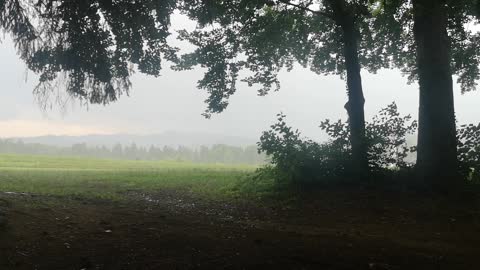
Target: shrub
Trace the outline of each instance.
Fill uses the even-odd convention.
[[[463,125],[457,130],[458,150],[459,171],[464,178],[470,181],[480,182],[480,124],[476,125],[472,124]]]
[[[406,158],[409,153],[416,152],[416,147],[407,145],[407,136],[414,134],[417,129],[417,121],[413,121],[411,115],[401,116],[398,111],[397,105],[393,102],[385,108],[381,109],[379,113],[373,117],[372,122],[366,124],[366,135],[368,146],[368,152],[371,169],[392,168],[405,168],[410,167],[414,164],[407,163]]]
[[[279,113],[278,118],[278,122],[271,126],[271,130],[265,131],[262,135],[258,144],[259,148],[259,152],[264,152],[270,157],[273,167],[269,166],[265,169],[280,182],[301,182],[333,179],[343,175],[345,170],[345,160],[349,159],[349,153],[348,149],[337,141],[321,144],[307,139],[303,139],[300,132],[288,126],[285,121],[285,115]]]
[[[321,123],[320,128],[330,136],[330,140],[321,144],[302,137],[300,132],[287,125],[284,114],[279,114],[277,123],[271,126],[271,129],[263,133],[258,144],[260,152],[264,152],[270,157],[272,166],[268,168],[270,175],[274,174],[277,181],[286,183],[327,182],[344,180],[354,177],[348,170],[351,159],[351,148],[349,138],[348,122],[339,121],[333,122],[326,120]],[[413,133],[416,129],[417,125],[416,121],[412,121],[409,115],[401,117],[398,112],[396,104],[392,103],[381,111],[373,118],[371,123],[366,123],[366,136],[370,166],[373,171],[382,172],[396,168],[406,168],[411,166],[405,159],[409,153],[416,150],[406,144],[406,136]]]

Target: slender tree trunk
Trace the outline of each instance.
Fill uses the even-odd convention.
[[[428,184],[440,185],[445,188],[455,181],[457,174],[456,132],[452,75],[450,67],[450,47],[447,31],[447,19],[443,0],[413,0],[414,14],[414,32],[417,50],[417,63],[420,89],[419,110],[419,125],[418,136],[417,169],[421,180]]]
[[[362,83],[360,71],[361,71],[358,54],[358,39],[359,35],[355,27],[355,23],[353,17],[347,17],[342,26],[343,31],[344,53],[347,78],[347,84],[348,102],[344,105],[349,117],[350,139],[352,147],[353,169],[355,174],[361,177],[368,177],[368,166],[367,147],[365,137],[365,122],[364,105],[365,101],[363,93]]]
[[[361,178],[368,178],[369,170],[367,151],[367,143],[365,137],[365,122],[364,105],[365,101],[363,93],[362,83],[360,71],[361,71],[358,54],[358,45],[360,35],[356,26],[354,10],[350,9],[344,0],[326,0],[332,9],[335,22],[341,29],[343,33],[343,52],[345,60],[345,65],[347,76],[347,86],[348,102],[344,105],[349,117],[350,139],[352,150],[352,172],[357,176]]]

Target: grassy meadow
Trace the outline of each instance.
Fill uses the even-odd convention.
[[[246,165],[199,164],[177,161],[114,160],[71,157],[35,156],[31,155],[4,154],[0,156],[0,192],[21,192],[34,194],[88,198],[120,199],[128,192],[153,192],[164,189],[172,189],[194,193],[198,195],[215,197],[236,196],[245,191],[244,185],[249,175],[255,171],[255,167]],[[255,192],[250,189],[250,193]]]

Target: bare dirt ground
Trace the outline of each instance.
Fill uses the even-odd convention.
[[[125,195],[129,198],[120,202],[96,200],[71,199],[23,194],[0,194],[0,206],[9,223],[0,230],[0,269],[227,269],[480,269],[480,214],[478,205],[470,202],[458,203],[416,195],[401,195],[360,191],[326,191],[309,194],[304,199],[279,202],[212,201],[174,191],[166,191],[148,196],[134,193]]]

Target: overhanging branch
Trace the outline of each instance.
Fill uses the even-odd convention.
[[[314,10],[306,6],[299,4],[293,3],[287,0],[276,0],[286,5],[292,6],[311,13],[327,17],[327,18],[334,19],[332,15],[326,12],[325,12],[318,10]]]

